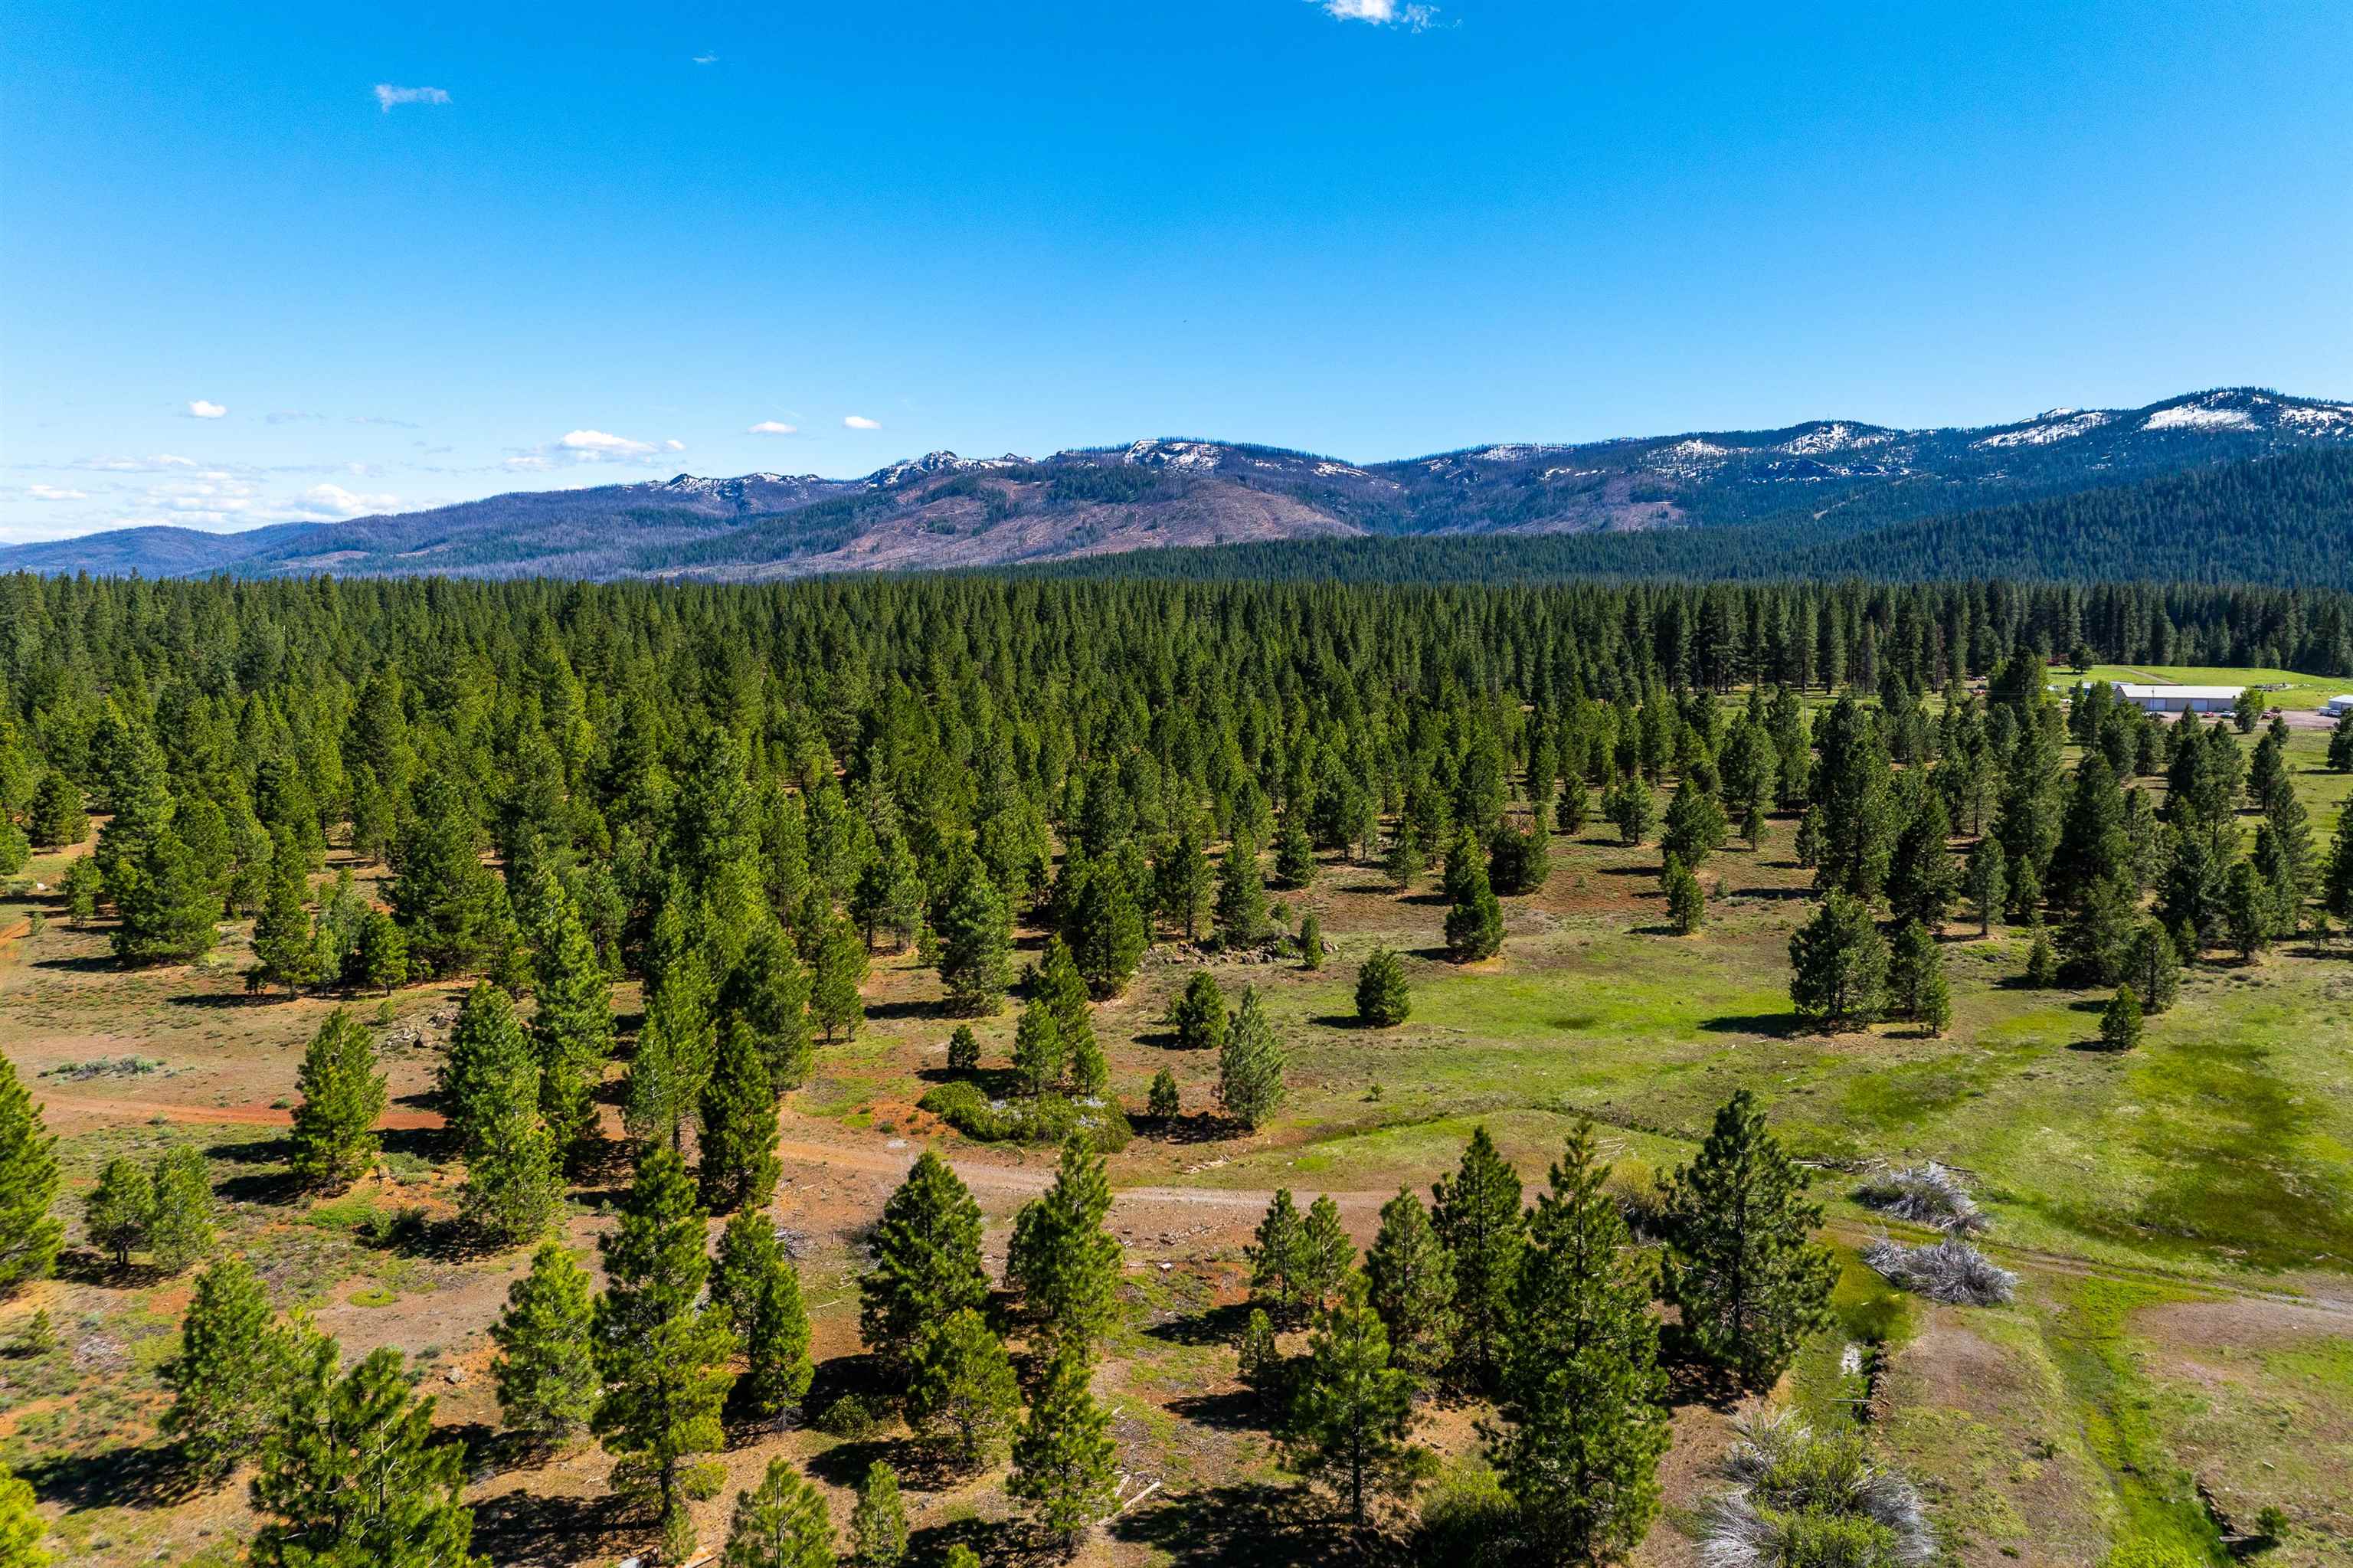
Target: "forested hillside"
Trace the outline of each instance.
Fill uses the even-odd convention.
[[[2056,581],[2245,583],[2344,590],[2353,588],[2353,451],[2318,450],[2239,461],[2050,498],[1899,523],[1845,536],[1813,517],[1741,527],[1510,536],[1462,535],[1303,541],[1180,551],[1155,549],[1114,558],[1087,557],[1026,569],[1062,577],[1155,576],[1168,577],[1409,582],[1501,582],[1593,577],[1746,579],[1861,577],[1909,580],[2003,577]]]

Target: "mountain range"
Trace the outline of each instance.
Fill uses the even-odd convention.
[[[1697,432],[1577,444],[1504,443],[1373,465],[1225,440],[1149,439],[1121,447],[971,460],[941,450],[855,479],[761,473],[507,494],[421,512],[222,534],[145,526],[0,550],[0,570],[155,576],[424,575],[748,580],[836,572],[1036,565],[1140,550],[1398,536],[1449,539],[1457,556],[1496,536],[1599,535],[1575,547],[1581,570],[1708,569],[1711,558],[1805,554],[1852,566],[1856,540],[1918,535],[1949,553],[1985,553],[1966,520],[2002,514],[2019,530],[2021,509],[2093,493],[2197,493],[2209,512],[2230,490],[2180,482],[2197,471],[2316,451],[2353,455],[2353,405],[2233,387],[2190,394],[2134,409],[2060,408],[1996,428],[1904,429],[1839,418],[1768,430]],[[2137,500],[2126,510],[2158,538],[2175,533],[2160,503]],[[2348,519],[2323,503],[2318,526],[2345,530]],[[2234,504],[2261,507],[2261,484]]]

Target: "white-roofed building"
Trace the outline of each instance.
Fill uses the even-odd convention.
[[[2353,694],[2333,695],[2324,705],[2321,710],[2323,716],[2334,719],[2353,712]]]
[[[2232,711],[2245,688],[2242,686],[2211,686],[2119,683],[2114,689],[2119,698],[2150,713],[2226,713]]]

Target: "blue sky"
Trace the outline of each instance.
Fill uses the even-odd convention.
[[[1573,440],[1848,417],[1907,425],[1996,422],[2056,404],[2126,406],[2217,383],[2353,395],[2352,29],[2342,1],[1804,5],[1406,0],[886,0],[831,6],[173,5],[20,0],[0,41],[0,541],[154,521],[218,528],[421,505],[520,488],[758,470],[854,474],[926,449],[1034,453],[1166,433],[1259,440],[1373,461],[1504,439]]]

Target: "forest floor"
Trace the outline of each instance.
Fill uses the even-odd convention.
[[[1602,829],[1555,839],[1553,874],[1540,894],[1509,900],[1503,956],[1460,969],[1437,955],[1443,908],[1425,888],[1400,898],[1373,869],[1329,862],[1287,912],[1316,911],[1338,951],[1317,971],[1155,948],[1131,988],[1095,1014],[1119,1100],[1133,1107],[1162,1065],[1177,1076],[1187,1114],[1112,1158],[1128,1307],[1097,1383],[1115,1411],[1129,1506],[1081,1549],[1082,1563],[1212,1563],[1359,1561],[1325,1502],[1300,1494],[1274,1459],[1265,1415],[1234,1380],[1243,1245],[1274,1187],[1334,1194],[1360,1245],[1386,1197],[1451,1170],[1472,1128],[1487,1125],[1533,1192],[1570,1126],[1591,1118],[1623,1181],[1644,1186],[1688,1158],[1724,1098],[1751,1087],[1794,1150],[1818,1167],[1832,1238],[1847,1258],[1836,1328],[1807,1349],[1778,1394],[1820,1423],[1860,1422],[1924,1488],[1949,1563],[2098,1563],[2120,1540],[2168,1542],[2202,1562],[2270,1504],[2291,1520],[2272,1563],[2343,1562],[2353,1537],[2353,942],[2299,943],[2249,963],[2204,962],[2130,1056],[2089,1051],[2104,995],[2022,989],[2023,938],[1956,923],[1946,938],[1956,1018],[1937,1039],[1900,1023],[1829,1037],[1797,1030],[1786,993],[1788,937],[1806,909],[1785,819],[1756,854],[1736,845],[1707,863],[1712,921],[1697,938],[1663,934],[1655,847],[1623,849]],[[283,1136],[302,1044],[338,1002],[246,997],[242,926],[205,963],[124,972],[37,887],[2,905],[0,1038],[60,1138],[71,1213],[106,1159],[192,1142],[213,1160],[227,1243],[354,1354],[381,1344],[406,1351],[472,1451],[478,1544],[501,1564],[609,1563],[651,1544],[646,1527],[604,1502],[607,1458],[590,1444],[551,1456],[516,1455],[495,1438],[487,1333],[526,1256],[448,1251],[429,1224],[376,1243],[376,1215],[448,1213],[459,1177],[428,1090],[461,991],[433,985],[347,1002],[375,1029],[393,1094],[377,1175],[332,1200],[304,1198],[287,1182]],[[0,1343],[46,1307],[58,1348],[0,1360],[0,1457],[33,1481],[73,1563],[224,1562],[252,1526],[241,1483],[189,1495],[153,1433],[189,1281],[114,1271],[78,1248],[58,1279],[26,1289],[0,1316]],[[986,1211],[990,1261],[999,1263],[1014,1209],[1050,1181],[1052,1151],[968,1143],[913,1104],[946,1070],[938,982],[910,955],[878,955],[856,1038],[820,1045],[812,1080],[787,1097],[777,1224],[798,1233],[821,1369],[808,1408],[864,1383],[852,1284],[863,1227],[926,1143],[948,1155]],[[1849,1195],[1866,1163],[1931,1157],[1965,1171],[1994,1221],[1987,1248],[2022,1277],[2012,1306],[1938,1308],[1892,1292],[1850,1250],[1887,1227]],[[899,1428],[849,1442],[799,1426],[735,1433],[724,1494],[701,1507],[705,1544],[716,1544],[733,1493],[782,1451],[828,1486],[843,1521],[851,1482],[878,1456],[903,1466],[922,1563],[963,1540],[994,1563],[1035,1556],[994,1475],[938,1476]],[[1215,1062],[1178,1051],[1158,1020],[1193,967],[1206,961],[1229,995],[1257,985],[1291,1054],[1290,1098],[1271,1126],[1240,1137],[1209,1116]],[[1739,1409],[1693,1397],[1677,1406],[1664,1510],[1636,1562],[1696,1563],[1697,1517]],[[1377,941],[1408,952],[1413,1017],[1392,1031],[1353,1026],[1354,967]],[[1434,1402],[1419,1433],[1445,1459],[1440,1487],[1475,1485],[1477,1405]],[[2298,731],[2290,752],[2323,842],[2351,781],[2317,771],[2327,737]],[[565,1234],[588,1255],[618,1197],[618,1168],[575,1192]],[[985,1065],[1007,1060],[1012,1011],[978,1024]],[[53,885],[63,856],[28,873]]]

